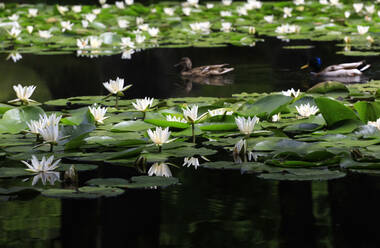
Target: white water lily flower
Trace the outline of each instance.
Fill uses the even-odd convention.
[[[144,112],[148,110],[153,104],[154,98],[150,98],[146,97],[143,99],[136,99],[136,103],[132,103],[132,104],[136,110]]]
[[[351,38],[347,36],[344,37],[344,41],[347,45],[348,44],[351,42]]]
[[[363,9],[364,5],[363,3],[355,3],[354,2],[353,7],[356,13],[358,13]]]
[[[80,13],[82,10],[82,6],[80,5],[75,5],[71,7],[72,11],[75,13]]]
[[[183,118],[170,115],[167,115],[166,118],[167,121],[176,122],[186,123],[188,122],[184,119]]]
[[[328,0],[319,0],[319,3],[323,5],[328,5],[329,4]]]
[[[49,116],[48,116],[45,114],[39,116],[39,120],[32,120],[29,122],[27,122],[27,124],[31,132],[31,133],[38,134],[39,134],[39,130],[44,128],[48,126],[54,125],[58,125],[62,117],[63,116],[58,116],[54,113]]]
[[[124,9],[125,7],[124,2],[120,1],[115,1],[115,6],[119,9]]]
[[[155,175],[158,176],[168,177],[172,177],[172,173],[171,173],[170,169],[167,164],[163,163],[154,163],[150,168],[148,172],[148,175],[151,176]]]
[[[194,166],[196,170],[199,165],[200,165],[199,162],[198,158],[192,157],[185,157],[184,160],[184,162],[182,166],[188,166],[186,167]]]
[[[222,0],[222,4],[226,6],[228,6],[232,4],[232,0]]]
[[[149,28],[149,24],[142,24],[138,26],[138,29],[143,31],[147,31]]]
[[[174,8],[171,8],[167,7],[163,9],[163,10],[166,15],[173,16],[174,14]]]
[[[102,5],[106,4],[106,1],[108,0],[99,0],[99,4]]]
[[[293,3],[298,6],[299,5],[304,5],[305,4],[304,0],[293,0]]]
[[[262,3],[261,1],[253,0],[247,0],[247,2],[251,7],[252,5],[252,9],[260,9],[262,7]]]
[[[187,16],[190,16],[192,9],[189,7],[183,7],[182,10],[183,14]]]
[[[221,30],[222,32],[226,32],[226,33],[231,31],[232,29],[232,24],[229,22],[224,22],[220,24],[222,25]]]
[[[229,11],[220,11],[220,15],[223,17],[231,17],[232,15],[233,14]]]
[[[132,49],[127,49],[129,50],[124,50],[121,57],[123,59],[131,59],[132,55],[132,53],[133,55],[135,51]]]
[[[256,30],[254,26],[250,26],[248,29],[248,33],[251,34],[255,34],[256,32]]]
[[[126,5],[132,5],[134,2],[134,0],[126,0],[124,1]]]
[[[291,89],[289,89],[286,91],[282,91],[282,94],[286,96],[294,96],[292,97],[296,98],[298,97],[300,93],[300,89],[299,88],[296,92],[292,87]]]
[[[9,54],[7,58],[7,60],[12,59],[13,62],[15,63],[20,60],[22,59],[22,55],[21,54],[16,52],[13,52]]]
[[[101,9],[97,8],[98,9],[93,9],[92,12],[93,14],[97,15],[101,13]]]
[[[7,18],[12,21],[17,22],[18,18],[19,20],[19,15],[15,14],[12,15]]]
[[[18,37],[21,32],[21,29],[20,29],[16,27],[14,25],[10,31],[8,31],[8,33],[11,37],[15,39],[16,38]]]
[[[60,23],[62,28],[62,32],[65,32],[66,30],[70,30],[68,31],[72,30],[72,26],[75,25],[69,21],[63,21]]]
[[[115,80],[109,80],[109,82],[107,82],[103,83],[104,87],[112,94],[117,94],[122,92],[126,90],[132,86],[131,84],[124,87],[124,79],[117,77],[117,79]]]
[[[357,28],[358,33],[361,35],[366,34],[368,32],[369,28],[369,26],[362,26],[358,25]]]
[[[380,118],[379,118],[375,121],[368,121],[367,125],[369,125],[375,127],[379,130],[380,130]]]
[[[345,11],[344,14],[345,18],[349,18],[351,14],[349,11]]]
[[[107,111],[108,108],[99,106],[97,107],[98,106],[90,107],[90,106],[88,107],[90,112],[94,118],[95,122],[99,124],[103,124],[103,121],[108,118],[110,117],[105,117],[105,115]]]
[[[215,5],[211,3],[207,3],[206,6],[207,9],[212,9],[214,6]]]
[[[184,118],[187,122],[192,123],[194,123],[204,118],[208,113],[208,112],[205,113],[198,117],[198,106],[196,105],[194,105],[190,108],[188,105],[187,107],[182,109],[183,111]]]
[[[91,36],[89,39],[91,49],[95,49],[100,48],[103,42],[102,39],[99,38],[95,36]]]
[[[227,111],[227,110],[223,108],[219,108],[221,109],[208,110],[208,112],[211,117],[215,116],[226,115],[232,115],[233,113],[233,111]]]
[[[269,23],[273,23],[274,17],[273,15],[268,15],[270,16],[264,16],[264,20]]]
[[[42,137],[45,143],[56,144],[57,144],[58,141],[60,137],[59,136],[59,126],[58,124],[56,125],[50,125],[38,130],[38,131]]]
[[[147,30],[150,36],[153,37],[157,37],[159,32],[159,28],[151,27],[153,28],[148,28],[148,30]]]
[[[298,106],[296,106],[296,108],[300,116],[304,117],[308,117],[312,115],[315,115],[319,110],[317,106],[312,105],[312,106],[308,103],[306,104],[302,104]]]
[[[287,34],[296,33],[300,32],[301,27],[297,25],[283,24],[282,25],[277,27],[275,31],[276,33],[283,34]]]
[[[136,17],[136,25],[140,25],[144,23],[144,18],[140,17]]]
[[[31,17],[36,17],[38,14],[38,9],[34,8],[30,8],[29,10],[28,8],[28,16]]]
[[[281,118],[280,113],[273,115],[272,118],[272,122],[278,122]]]
[[[144,35],[141,35],[137,34],[135,38],[136,43],[140,44],[144,42],[146,38]]]
[[[150,138],[156,145],[160,146],[166,143],[168,143],[172,141],[173,140],[169,140],[169,139],[171,132],[170,132],[168,127],[167,126],[164,130],[160,127],[156,127],[155,131],[152,131],[150,128],[147,132]]]
[[[69,10],[68,7],[64,6],[57,5],[57,9],[58,11],[61,15],[65,15],[65,11],[66,12]]]
[[[47,30],[39,30],[38,32],[40,37],[44,39],[48,39],[52,37],[53,35],[52,36],[51,31]]]
[[[95,20],[97,16],[95,14],[89,13],[85,15],[85,20],[89,22],[90,23],[91,23]],[[83,25],[83,22],[82,23]]]
[[[45,127],[45,123],[41,120],[32,120],[29,122],[27,122],[27,126],[28,126],[31,133],[35,134],[39,134],[39,129],[41,129]]]
[[[283,10],[284,13],[283,18],[291,17],[293,15],[291,14],[293,9],[288,7],[284,7]]]
[[[83,28],[87,28],[89,24],[90,23],[86,20],[83,20],[81,21],[82,25]]]
[[[122,39],[121,37],[121,41],[120,45],[122,49],[129,48],[133,48],[131,49],[135,48],[135,45],[133,41],[132,42],[130,37],[123,37]]]
[[[54,156],[55,155],[50,156],[47,160],[44,155],[41,161],[39,161],[35,155],[32,155],[31,164],[30,164],[25,161],[21,160],[21,162],[25,164],[28,168],[27,171],[35,172],[35,173],[51,171],[56,170],[54,169],[58,168],[58,165],[61,160],[56,160],[53,164]]]
[[[120,19],[116,22],[118,22],[118,26],[121,28],[127,28],[129,24],[129,21],[122,19]]]
[[[187,4],[193,6],[197,6],[199,2],[199,0],[187,0]]]
[[[330,5],[335,6],[341,5],[340,4],[339,0],[330,0]]]
[[[370,43],[372,43],[370,44],[374,43],[374,40],[370,35],[366,37],[366,40]]]
[[[255,116],[253,118],[249,117],[247,119],[243,117],[237,117],[236,116],[235,121],[241,133],[247,135],[251,134],[253,131],[255,124],[259,122],[259,118]]]
[[[375,12],[375,6],[373,5],[368,5],[370,6],[365,6],[366,12],[371,15]]]
[[[88,43],[88,39],[77,39],[76,43],[78,48],[81,49],[87,49],[89,48]]]
[[[32,27],[34,26],[27,26],[26,28],[28,33],[31,34],[32,33],[34,28]]]
[[[30,102],[37,102],[31,99],[30,98],[36,88],[36,86],[23,86],[19,84],[18,85],[14,85],[13,88],[16,93],[17,97],[18,98],[10,101],[9,102],[9,103],[18,102],[26,103],[26,104]]]
[[[238,7],[237,10],[236,10],[239,16],[247,16],[248,15],[247,8],[245,7]]]
[[[210,22],[199,22],[197,23],[193,23],[189,24],[192,30],[196,32],[198,32],[209,33],[210,29]]]

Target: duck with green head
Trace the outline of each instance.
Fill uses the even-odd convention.
[[[320,77],[330,77],[334,78],[341,77],[355,77],[360,76],[364,73],[362,72],[366,70],[371,66],[368,64],[363,60],[363,61],[348,63],[344,63],[335,65],[331,65],[323,69],[322,65],[322,61],[320,57],[315,57],[310,60],[309,63],[301,67],[301,69],[304,69],[310,67],[312,70],[312,75]]]

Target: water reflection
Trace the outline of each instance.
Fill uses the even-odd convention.
[[[47,183],[47,182],[51,184],[49,185],[54,185],[56,181],[60,182],[60,173],[58,172],[48,171],[50,172],[41,172],[34,176],[32,182],[32,186],[36,185],[40,179],[42,183],[44,185],[48,184]]]

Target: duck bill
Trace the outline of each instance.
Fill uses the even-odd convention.
[[[301,70],[305,69],[309,67],[309,64],[307,64],[300,67]]]

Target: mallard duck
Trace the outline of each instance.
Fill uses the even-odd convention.
[[[192,68],[192,64],[191,60],[187,57],[183,57],[178,64],[174,65],[176,67],[181,67],[181,75],[184,76],[188,76],[205,77],[223,75],[229,72],[234,70],[234,68],[225,68],[228,64],[209,65]]]
[[[322,68],[322,62],[320,58],[317,57],[310,60],[309,63],[301,67],[301,69],[305,69],[305,68],[309,67],[312,69],[312,73],[314,76],[323,77],[354,77],[362,75],[362,72],[369,68],[371,64],[367,64],[364,60],[362,61],[350,63],[346,63],[334,65],[331,65],[323,69]]]

